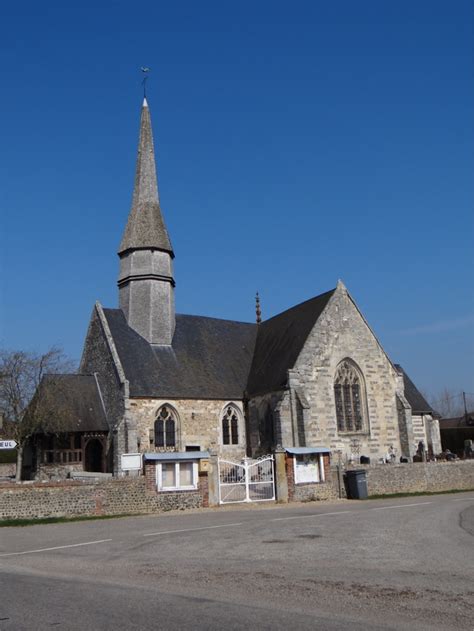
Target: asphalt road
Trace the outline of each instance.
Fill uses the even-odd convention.
[[[378,629],[474,629],[474,493],[372,501],[349,501],[283,506],[265,505],[99,521],[0,529],[0,631],[58,629],[70,630],[201,629]]]

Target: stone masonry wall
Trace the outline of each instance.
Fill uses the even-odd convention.
[[[341,284],[334,294],[310,335],[296,363],[292,376],[293,381],[302,389],[310,407],[304,421],[305,445],[329,447],[332,451],[341,450],[346,456],[352,453],[354,440],[358,441],[360,455],[367,455],[373,459],[382,457],[392,445],[398,455],[402,455],[399,434],[396,394],[399,387],[398,375],[345,289]],[[367,399],[367,417],[364,431],[355,433],[339,433],[337,427],[334,396],[334,378],[338,364],[345,358],[349,358],[357,364],[364,376]]]
[[[246,436],[242,402],[238,401],[215,400],[159,399],[141,399],[135,398],[130,400],[130,417],[136,424],[140,451],[145,453],[156,450],[150,440],[150,435],[154,430],[154,424],[158,411],[163,404],[167,404],[175,410],[178,418],[178,440],[177,451],[185,451],[188,446],[199,446],[201,450],[216,452],[222,457],[239,460],[246,455]],[[239,445],[222,445],[222,417],[225,407],[232,402],[240,410],[239,427]]]
[[[466,461],[439,462],[399,464],[400,465],[361,466],[353,467],[357,469],[365,469],[367,474],[368,495],[380,495],[400,493],[431,492],[438,492],[454,490],[469,490],[474,489],[474,460]]]
[[[145,464],[145,485],[147,492],[161,496],[171,493],[173,497],[184,498],[187,504],[186,496],[190,494],[195,495],[197,492],[191,491],[162,492],[158,493],[156,487],[156,467],[158,463],[157,461],[147,461]],[[204,508],[209,506],[209,494],[208,473],[203,471],[199,471],[198,492],[201,496],[201,504]]]
[[[15,477],[16,473],[16,463],[0,463],[0,478],[2,478]]]
[[[86,515],[109,515],[155,513],[177,509],[198,508],[207,505],[207,474],[199,474],[199,489],[195,491],[167,492],[157,493],[155,488],[147,488],[145,476],[117,480],[93,484],[76,482],[21,484],[0,484],[0,519],[38,518]]]

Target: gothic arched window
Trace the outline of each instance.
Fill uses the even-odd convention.
[[[351,360],[345,359],[339,365],[336,371],[334,387],[337,427],[339,432],[360,432],[364,431],[364,421],[366,405],[364,384],[362,374]]]
[[[175,448],[177,444],[177,422],[173,411],[168,405],[164,405],[159,409],[154,426],[154,438],[155,448]]]
[[[235,445],[239,444],[239,418],[237,410],[232,406],[230,405],[226,407],[221,421],[222,425],[222,441],[224,445]]]

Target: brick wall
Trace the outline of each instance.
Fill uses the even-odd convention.
[[[207,473],[203,472],[199,473],[199,488],[195,491],[163,492],[157,493],[154,474],[150,467],[145,476],[118,479],[111,481],[96,483],[88,483],[68,481],[53,483],[36,483],[20,484],[8,483],[0,484],[0,519],[37,518],[88,515],[106,515],[156,513],[176,509],[198,508],[208,506],[208,486]]]

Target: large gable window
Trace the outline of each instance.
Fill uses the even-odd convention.
[[[177,421],[174,412],[171,407],[167,405],[163,405],[159,410],[154,425],[154,440],[155,448],[162,449],[172,449],[176,448],[177,442]]]
[[[362,374],[356,365],[350,359],[345,359],[338,366],[335,377],[334,387],[336,414],[338,431],[351,433],[364,431],[365,423],[365,413],[366,405],[364,384]]]
[[[239,415],[237,410],[231,405],[225,407],[225,410],[221,421],[222,427],[222,441],[224,445],[239,445]]]

